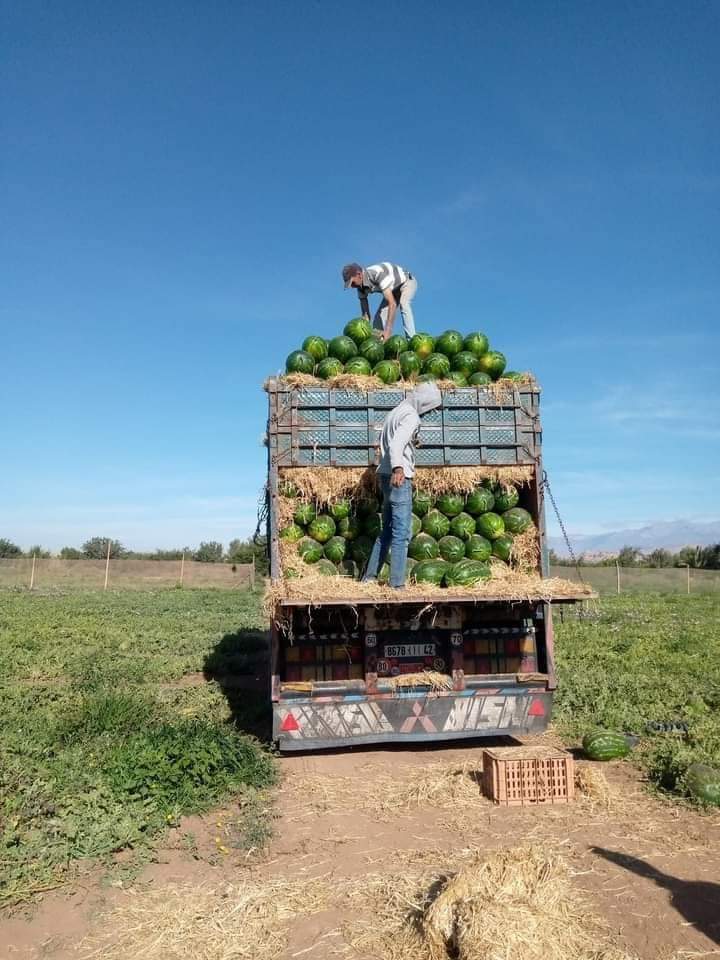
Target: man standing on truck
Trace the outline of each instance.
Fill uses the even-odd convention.
[[[392,335],[396,312],[399,305],[405,334],[409,338],[415,335],[414,319],[411,304],[417,290],[417,281],[411,273],[398,265],[386,261],[363,268],[359,263],[351,263],[343,266],[342,275],[345,288],[352,287],[357,289],[363,316],[370,320],[368,296],[374,293],[382,293],[384,298],[374,317],[374,327],[383,331],[383,339],[386,340]]]
[[[373,547],[363,579],[364,582],[375,580],[391,548],[389,586],[399,590],[404,589],[408,547],[412,528],[412,479],[415,473],[414,445],[420,426],[422,415],[440,406],[442,400],[440,391],[434,382],[424,382],[388,413],[383,424],[380,440],[381,459],[378,468],[383,500],[382,530]]]

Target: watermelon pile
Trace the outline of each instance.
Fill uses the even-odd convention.
[[[533,521],[530,513],[519,505],[520,494],[516,486],[485,481],[467,495],[450,492],[434,497],[422,491],[416,491],[413,498],[412,537],[409,546],[406,576],[412,581],[440,586],[470,586],[491,577],[490,561],[497,565],[510,564],[514,537],[530,528]],[[297,544],[297,554],[305,564],[316,565],[318,572],[359,578],[364,571],[375,539],[381,529],[380,504],[376,498],[365,496],[357,500],[341,499],[319,509],[313,504],[299,499],[291,484],[285,483],[280,490],[281,495],[293,500],[293,519],[280,530],[280,537],[286,542]],[[386,579],[388,571],[382,570],[379,579]]]
[[[426,333],[418,333],[409,340],[401,334],[391,336],[384,343],[365,318],[356,318],[347,323],[342,334],[329,340],[317,335],[306,336],[301,348],[290,353],[286,361],[286,372],[312,375],[325,381],[342,374],[377,377],[384,383],[390,385],[400,381],[449,380],[458,386],[481,386],[501,378],[519,381],[528,379],[528,375],[506,370],[506,358],[500,351],[491,350],[487,336],[479,331],[465,335],[455,330],[448,330],[436,337]]]

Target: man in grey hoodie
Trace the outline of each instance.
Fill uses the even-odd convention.
[[[389,583],[395,589],[404,589],[408,547],[412,526],[412,481],[415,471],[414,441],[419,430],[422,415],[440,406],[442,401],[441,394],[434,382],[423,382],[389,413],[384,422],[380,440],[381,459],[378,469],[383,499],[382,531],[375,541],[363,580],[367,582],[375,579],[392,546]]]

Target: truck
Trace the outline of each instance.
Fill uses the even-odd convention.
[[[540,389],[535,381],[444,390],[442,407],[423,418],[416,454],[417,470],[487,468],[489,476],[508,467],[524,475],[522,504],[532,514],[539,540],[537,582],[526,594],[510,598],[490,581],[482,589],[452,594],[431,586],[423,593],[384,590],[381,596],[361,596],[350,588],[319,597],[291,589],[293,582],[283,580],[281,539],[281,490],[297,470],[374,470],[378,460],[378,439],[386,413],[404,398],[411,385],[369,390],[320,384],[294,386],[281,377],[267,380],[267,537],[271,575],[270,684],[274,739],[281,751],[311,750],[369,744],[426,742],[541,733],[549,723],[556,684],[552,610],[554,603],[585,599],[581,585],[555,596],[548,575],[541,448]]]

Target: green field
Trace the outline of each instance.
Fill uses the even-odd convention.
[[[0,592],[0,667],[2,707],[0,718],[0,886],[2,901],[12,903],[64,880],[86,863],[111,862],[116,851],[131,849],[139,859],[150,852],[157,837],[183,814],[208,808],[243,790],[248,822],[238,824],[236,844],[257,845],[266,828],[253,814],[253,802],[275,778],[267,743],[268,707],[262,678],[253,690],[252,678],[263,669],[266,639],[259,594],[230,591],[165,591],[151,592],[43,594]],[[635,756],[661,785],[682,790],[682,773],[693,759],[717,765],[720,755],[720,598],[706,596],[638,595],[604,599],[594,608],[569,610],[555,628],[560,689],[556,701],[556,723],[572,744],[595,724],[644,735]],[[648,722],[673,724],[685,722],[688,733],[645,733]]]

